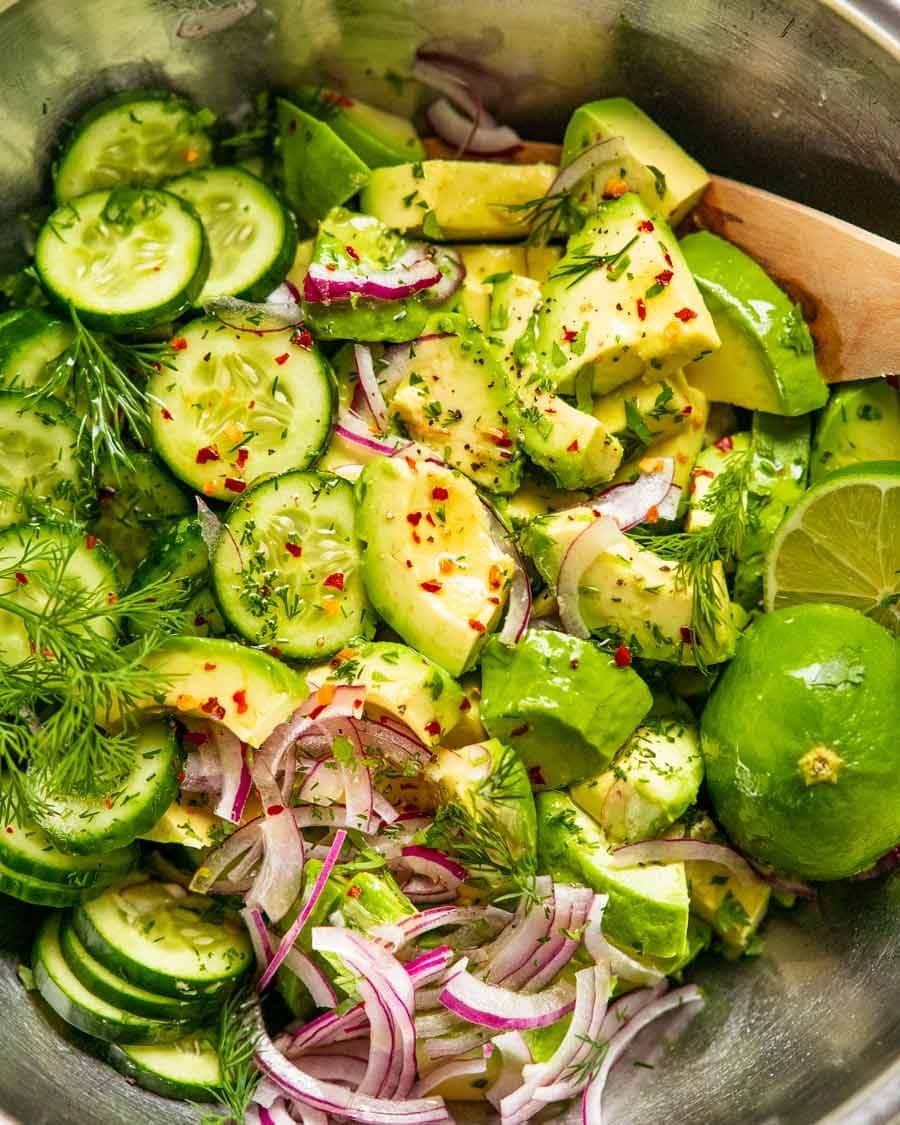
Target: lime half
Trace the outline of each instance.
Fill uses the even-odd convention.
[[[900,634],[900,462],[867,462],[838,470],[809,492],[785,520],[775,536],[768,555],[765,582],[766,607],[768,611],[800,603],[823,602],[851,607],[869,616],[894,634]]]

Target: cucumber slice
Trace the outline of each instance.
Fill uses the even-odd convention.
[[[225,524],[230,534],[221,535],[211,565],[216,598],[231,627],[253,644],[276,645],[288,658],[307,659],[327,657],[342,648],[350,638],[365,632],[370,615],[361,576],[361,550],[354,529],[355,506],[353,488],[346,480],[330,474],[298,471],[267,479],[251,488],[230,511]]]
[[[137,566],[130,583],[129,591],[136,591],[164,577],[175,579],[183,591],[185,605],[205,586],[209,568],[209,554],[201,532],[199,520],[196,516],[186,516],[176,522],[163,527],[156,535],[143,561]],[[140,636],[149,630],[153,623],[152,615],[135,614],[128,618],[127,625],[132,636]]]
[[[54,843],[68,852],[91,855],[115,851],[127,845],[154,826],[177,796],[182,755],[172,725],[159,720],[143,727],[136,736],[133,769],[110,794],[98,796],[59,796],[45,787],[40,777],[28,774],[28,797],[33,803],[33,816]]]
[[[47,364],[60,355],[71,344],[75,333],[68,323],[41,309],[32,308],[8,313],[0,318],[0,385],[14,389],[24,389],[39,385],[45,381]]]
[[[77,935],[69,917],[61,925],[59,940],[62,954],[69,968],[84,987],[104,1001],[129,1013],[154,1019],[193,1021],[203,1018],[208,1013],[208,1004],[204,1001],[186,1001],[154,993],[131,984],[108,970],[87,951]]]
[[[35,250],[35,265],[50,298],[64,309],[73,307],[87,326],[115,333],[142,331],[175,319],[195,304],[209,273],[209,249],[202,223],[190,204],[167,191],[122,187],[109,191],[95,191],[62,205],[46,220],[38,235]]]
[[[0,532],[0,571],[13,571],[19,576],[0,584],[0,592],[8,600],[15,600],[36,613],[41,612],[51,598],[43,582],[50,578],[55,586],[58,578],[60,590],[53,589],[55,599],[82,595],[89,591],[118,595],[114,560],[102,545],[74,530],[54,524],[31,525],[19,524]],[[15,665],[31,656],[31,640],[24,619],[6,610],[0,610],[0,664]],[[112,638],[115,634],[115,623],[105,618],[96,618],[91,628],[99,634]],[[65,566],[60,573],[62,559]]]
[[[141,987],[182,999],[198,999],[222,995],[251,965],[253,957],[249,939],[240,923],[222,917],[221,905],[204,896],[189,894],[180,885],[132,878],[78,908],[73,916],[76,932],[88,951],[110,971]]]
[[[34,905],[58,908],[75,906],[97,888],[83,889],[45,880],[13,870],[0,863],[0,893],[14,899]]]
[[[198,299],[198,304],[223,295],[238,296],[252,301],[263,300],[285,277],[293,262],[297,244],[297,234],[293,220],[276,195],[261,179],[243,168],[222,166],[184,176],[170,182],[167,189],[192,204],[202,220],[210,246],[211,262],[209,275]]]
[[[323,451],[329,436],[336,396],[330,366],[316,347],[304,348],[290,331],[261,334],[231,330],[213,317],[193,321],[181,332],[181,347],[175,354],[172,368],[161,368],[149,381],[148,391],[160,404],[152,413],[152,438],[157,451],[175,475],[199,492],[218,499],[233,501],[255,477],[308,467]]]
[[[27,519],[31,504],[48,505],[61,514],[68,514],[83,489],[83,475],[78,453],[78,421],[61,402],[48,396],[37,403],[29,400],[25,392],[0,390],[0,529]]]
[[[185,608],[187,621],[183,630],[184,634],[202,637],[216,637],[223,636],[229,631],[214,595],[209,587],[204,586],[190,599]]]
[[[138,1085],[163,1097],[203,1103],[211,1100],[211,1094],[221,1086],[222,1078],[219,1057],[216,1048],[214,1031],[200,1031],[175,1042],[161,1045],[111,1046],[108,1055],[109,1062],[118,1070]]]
[[[212,144],[206,128],[209,111],[197,111],[191,104],[167,91],[126,91],[99,102],[79,121],[58,161],[55,171],[55,194],[59,203],[98,189],[109,189],[121,184],[153,184],[204,166],[210,162]]]
[[[53,913],[44,923],[37,937],[32,956],[32,967],[36,987],[43,998],[62,1019],[73,1026],[98,1039],[122,1043],[161,1042],[180,1038],[192,1028],[188,1021],[157,1020],[127,1012],[109,1003],[85,988],[72,971],[63,956],[60,944],[61,916]]]

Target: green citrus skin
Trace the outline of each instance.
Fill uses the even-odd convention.
[[[701,719],[702,744],[708,788],[718,819],[734,842],[748,855],[781,871],[820,881],[841,879],[866,869],[900,840],[900,646],[888,632],[853,609],[823,604],[807,604],[783,609],[759,618],[738,644],[736,655],[716,687]]]

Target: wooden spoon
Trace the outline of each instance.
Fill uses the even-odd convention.
[[[716,175],[687,223],[726,238],[756,259],[801,308],[815,340],[817,364],[826,381],[832,383],[887,375],[900,376],[900,245],[824,213],[754,187]],[[559,162],[561,146],[543,142],[525,142],[510,158],[518,163]],[[453,157],[455,151],[434,138],[424,141],[429,157]]]

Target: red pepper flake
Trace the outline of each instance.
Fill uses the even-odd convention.
[[[682,642],[686,644],[692,644],[694,641],[694,635],[692,629],[683,625],[680,629],[680,637]]]
[[[247,703],[245,690],[240,690],[232,694],[232,699],[236,706],[237,713],[240,715],[246,713],[249,708],[249,704]]]
[[[412,560],[407,559],[406,561],[405,559],[405,564],[408,569],[412,569],[413,565],[411,561]]]
[[[673,267],[673,262],[671,256],[668,252],[664,252],[664,259],[666,263],[669,267]]]
[[[430,736],[435,737],[439,736],[442,730],[440,722],[436,719],[432,719],[426,724],[424,729]]]
[[[104,799],[104,805],[107,810],[111,810],[113,806],[112,800],[109,796]]]
[[[171,342],[171,346],[173,350],[178,351],[185,350],[188,346],[188,341],[182,337],[176,337]]]
[[[115,605],[118,601],[118,595],[112,592],[107,593],[107,602],[109,606]]]
[[[284,806],[280,804],[274,804],[266,808],[266,814],[269,816],[275,816],[281,814],[284,810]]]
[[[287,541],[285,544],[285,549],[292,557],[297,558],[301,557],[303,550],[302,545]]]
[[[513,737],[518,737],[527,733],[530,728],[527,722],[509,731],[512,738]]]
[[[290,357],[290,353],[283,353],[274,358],[275,363],[279,365],[284,365],[288,361]]]
[[[173,416],[167,408],[163,407],[160,411],[162,418],[167,421],[173,421]]]
[[[86,549],[91,550],[95,549],[97,542],[97,537],[91,533],[86,536],[85,543]]]
[[[346,95],[333,90],[322,90],[322,98],[331,104],[346,108],[354,105],[353,99]]]
[[[664,287],[669,285],[673,276],[673,271],[668,269],[663,271],[662,271],[655,276],[655,282]]]
[[[212,671],[216,669],[217,665],[211,662],[204,662],[204,671]]]
[[[632,654],[629,648],[625,645],[621,645],[614,651],[614,660],[617,666],[621,668],[629,667],[632,663]]]
[[[648,233],[653,232],[655,228],[653,222],[649,220],[642,220],[637,223],[637,228],[639,231]]]
[[[692,470],[692,477],[701,477],[714,478],[715,474],[713,471],[701,467],[697,467]]]
[[[642,298],[638,298],[636,302],[637,316],[640,321],[644,321],[647,315],[646,304]]]
[[[248,404],[248,409],[250,410],[254,409],[256,404],[254,400],[250,400]]]
[[[489,571],[488,578],[490,587],[495,590],[500,588],[502,584],[504,575],[501,567],[497,564],[492,564]]]
[[[271,646],[269,650],[270,654],[274,657],[279,658],[282,656],[282,650],[277,646]]]
[[[326,577],[323,582],[323,586],[341,591],[343,591],[345,580],[343,572],[333,572]]]
[[[659,518],[660,518],[658,509],[655,505],[649,507],[646,514],[646,521],[650,523],[658,522]]]
[[[235,463],[238,470],[243,470],[249,457],[249,451],[246,447],[242,447],[238,452]]]
[[[433,578],[429,578],[427,582],[420,582],[419,585],[427,594],[439,594],[441,591],[441,586],[440,582],[436,582]]]
[[[415,473],[417,472],[417,464],[415,458],[414,458],[405,454],[404,458],[405,462],[410,470]]]
[[[690,416],[693,411],[693,405],[689,404],[682,409],[681,413],[685,416]]]
[[[311,334],[308,329],[303,328],[298,330],[293,333],[290,339],[291,343],[306,350],[310,350],[313,345],[313,339]]]
[[[408,523],[414,527],[417,527],[422,518],[422,512],[407,513],[406,519]]]
[[[345,252],[354,262],[359,262],[360,258],[358,251],[351,245],[349,244],[345,246]]]
[[[715,448],[719,449],[721,452],[726,453],[732,451],[734,447],[733,440],[731,436],[726,435],[717,440],[714,444]]]
[[[11,826],[7,826],[5,831],[9,834],[13,834],[15,829]]]
[[[503,429],[492,429],[487,433],[493,443],[500,448],[510,448],[512,445],[512,440],[507,431]]]
[[[528,769],[528,777],[531,784],[540,786],[545,784],[540,765],[536,765]]]
[[[351,885],[346,892],[348,897],[355,899],[359,898],[362,894],[362,890],[360,886],[356,885]]]
[[[224,483],[224,487],[231,492],[241,493],[246,489],[246,482],[230,477],[226,477]]]
[[[579,442],[576,437],[567,447],[567,452],[575,453],[579,451]]]
[[[468,623],[469,627],[481,635],[486,632],[486,626],[478,620],[474,618],[469,618]]]
[[[441,486],[435,486],[432,490],[432,498],[437,501],[445,501],[448,499],[449,493],[447,489]]]
[[[562,333],[562,340],[566,343],[573,343],[577,338],[578,334],[577,330],[568,329],[564,325]]]
[[[432,527],[436,526],[434,518],[429,511],[425,516],[427,523]]]
[[[210,715],[219,720],[223,719],[226,713],[225,708],[221,705],[216,697],[209,697],[206,702],[200,705],[200,709],[205,713]]]
[[[697,314],[694,310],[684,307],[675,312],[674,316],[682,322],[685,323],[697,318]]]
[[[179,770],[176,774],[176,780],[181,783],[185,780],[186,774],[185,770]]]
[[[184,732],[183,741],[195,746],[202,746],[207,740],[207,736],[202,732],[189,732]]]
[[[459,710],[462,712],[467,712],[472,709],[472,704],[468,697],[464,697],[459,705]]]
[[[211,462],[220,461],[220,455],[217,449],[213,444],[209,446],[198,448],[195,459],[196,464],[201,465]]]

